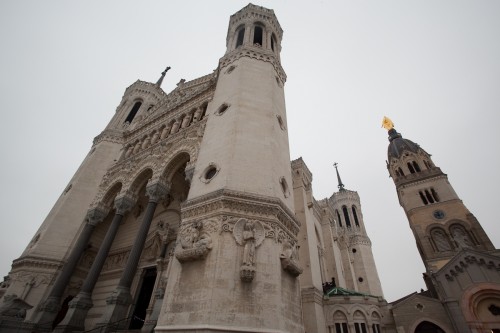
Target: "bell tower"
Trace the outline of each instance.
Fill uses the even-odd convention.
[[[483,251],[491,251],[495,250],[492,243],[475,217],[466,207],[458,196],[450,183],[446,174],[437,166],[433,162],[430,155],[416,143],[404,138],[391,125],[387,127],[389,136],[389,141],[387,167],[390,175],[395,184],[400,204],[404,209],[416,241],[419,252],[426,267],[427,271],[436,271],[442,267],[462,249],[467,248]]]
[[[235,332],[303,332],[299,282],[297,277],[301,272],[296,260],[297,237],[300,225],[293,212],[294,207],[284,93],[286,77],[280,62],[282,30],[273,10],[250,4],[230,17],[227,40],[227,51],[219,62],[215,93],[206,110],[207,121],[191,181],[188,197],[182,208],[182,221],[178,234],[179,241],[174,254],[178,260],[172,263],[164,304],[155,331],[212,332],[221,330]]]

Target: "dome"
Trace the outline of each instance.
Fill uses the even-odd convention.
[[[388,131],[389,137],[389,141],[390,143],[388,147],[388,158],[389,160],[393,158],[399,159],[405,151],[409,151],[413,153],[417,153],[419,149],[421,149],[419,145],[407,139],[403,139],[400,133],[398,133],[394,128]]]

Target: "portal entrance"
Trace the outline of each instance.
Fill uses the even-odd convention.
[[[137,298],[135,306],[130,324],[129,329],[140,329],[144,325],[144,321],[146,316],[146,311],[150,302],[156,279],[157,273],[156,267],[146,269],[143,276],[139,294]]]
[[[415,330],[415,333],[446,333],[440,327],[432,323],[427,321],[424,321],[420,323]]]

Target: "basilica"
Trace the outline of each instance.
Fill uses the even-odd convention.
[[[302,157],[291,162],[284,93],[287,78],[280,59],[283,31],[273,10],[250,4],[230,17],[225,50],[214,72],[191,80],[181,80],[170,93],[161,89],[168,67],[155,82],[136,81],[127,87],[115,113],[101,133],[96,136],[88,154],[20,257],[13,260],[12,269],[0,287],[0,332],[178,332],[369,333],[500,333],[500,255],[474,215],[465,207],[447,177],[423,147],[406,138],[386,119],[388,138],[387,168],[406,215],[426,270],[423,275],[427,289],[390,303],[385,300],[372,252],[358,193],[345,187],[337,170],[338,187],[329,197],[318,201],[313,195],[313,176]]]

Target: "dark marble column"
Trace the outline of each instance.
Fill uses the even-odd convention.
[[[69,309],[64,319],[56,328],[53,332],[64,332],[83,331],[85,319],[89,310],[93,305],[91,295],[102,269],[120,225],[125,214],[133,207],[135,200],[128,196],[123,196],[115,200],[115,204],[116,212],[104,239],[92,264],[87,276],[79,293],[69,304]]]
[[[48,297],[41,305],[35,321],[39,327],[51,327],[52,323],[60,310],[61,302],[61,297],[81,257],[87,246],[92,233],[96,225],[106,217],[107,212],[102,208],[97,207],[89,210],[86,217],[86,222],[83,229],[60,274],[57,278],[51,291]]]
[[[158,182],[150,184],[146,187],[146,193],[149,198],[148,205],[129,256],[125,267],[117,287],[113,292],[106,300],[107,306],[105,311],[95,328],[115,323],[118,325],[113,325],[113,329],[121,329],[127,322],[126,320],[128,307],[132,302],[132,297],[130,293],[130,289],[143,249],[149,230],[157,204],[162,199],[170,192],[170,185],[162,182]],[[109,329],[103,328],[103,331],[109,331]]]

